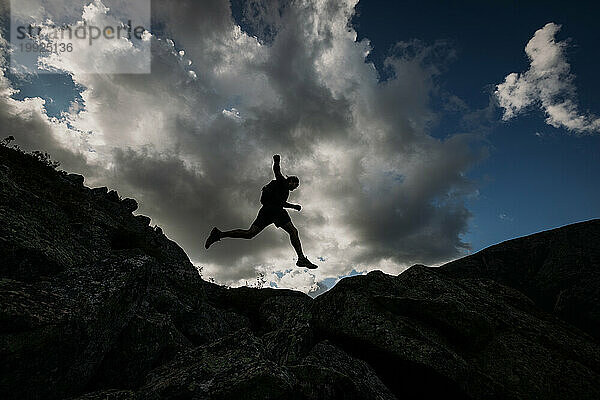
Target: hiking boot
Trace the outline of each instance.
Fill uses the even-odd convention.
[[[299,258],[296,264],[299,267],[304,267],[310,269],[314,269],[318,268],[317,265],[314,264],[309,261],[306,257],[301,257],[303,258]]]
[[[220,241],[221,237],[221,233],[222,233],[218,228],[214,227],[211,232],[205,243],[205,248],[208,249],[214,242],[219,241]]]

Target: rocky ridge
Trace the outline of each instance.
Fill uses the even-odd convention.
[[[37,398],[118,399],[372,399],[427,398],[441,395],[469,399],[600,399],[600,351],[598,330],[600,220],[590,221],[502,243],[437,269],[416,265],[395,277],[377,271],[341,280],[334,288],[315,299],[291,290],[222,287],[202,280],[182,249],[164,235],[160,229],[149,226],[150,218],[133,214],[138,204],[104,188],[86,188],[82,176],[60,172],[32,157],[0,145],[0,357],[0,397],[7,399]]]

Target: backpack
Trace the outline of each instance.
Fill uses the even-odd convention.
[[[278,202],[277,195],[276,184],[277,186],[277,180],[273,180],[263,187],[261,193],[260,201],[262,205],[273,205]]]

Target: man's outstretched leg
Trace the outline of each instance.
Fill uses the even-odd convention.
[[[298,260],[296,265],[300,267],[305,267],[311,269],[317,268],[317,266],[309,261],[305,255],[304,256],[299,236],[298,231],[291,221],[289,221],[280,227],[289,233],[291,243],[295,250],[298,256]]]
[[[205,248],[208,249],[214,242],[218,241],[223,238],[236,238],[251,239],[263,230],[258,226],[253,224],[249,229],[236,229],[228,231],[220,231],[218,228],[214,227],[211,232],[205,243]]]

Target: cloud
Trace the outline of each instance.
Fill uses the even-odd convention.
[[[71,137],[78,132],[65,133],[69,131],[63,122],[59,122],[48,118],[45,108],[45,101],[40,98],[26,98],[21,101],[15,100],[11,97],[16,93],[5,73],[8,68],[5,55],[8,44],[0,32],[0,123],[4,137],[12,135],[19,138],[18,144],[25,149],[41,149],[51,152],[54,157],[60,161],[64,168],[71,168],[79,170],[83,173],[90,173],[92,168],[86,163],[85,158],[78,150],[70,146]]]
[[[277,287],[287,288],[292,287],[307,293],[311,293],[315,296],[321,287],[317,282],[315,275],[307,270],[299,269],[293,269],[287,270],[279,274],[273,274],[265,277],[271,282]]]
[[[546,115],[546,123],[556,128],[564,128],[575,133],[595,133],[600,132],[600,118],[590,114],[582,114],[578,111],[576,88],[574,84],[575,76],[572,72],[565,53],[569,41],[556,41],[555,37],[561,26],[554,23],[549,23],[537,31],[525,47],[525,51],[530,61],[530,69],[523,73],[512,73],[506,76],[504,82],[496,86],[495,94],[500,106],[504,109],[503,120],[507,121],[535,106],[544,111]]]
[[[231,285],[254,280],[260,271],[279,286],[316,291],[324,278],[347,275],[354,269],[367,271],[377,269],[396,274],[414,263],[436,264],[456,257],[469,245],[460,239],[467,229],[470,214],[463,201],[476,190],[465,174],[482,155],[474,135],[457,134],[441,140],[428,135],[435,116],[429,104],[438,72],[431,47],[413,42],[399,44],[385,63],[394,73],[381,83],[373,65],[364,61],[371,48],[367,40],[356,42],[356,32],[348,25],[357,1],[293,1],[274,5],[282,12],[273,12],[271,1],[255,1],[262,11],[251,27],[265,37],[249,35],[232,17],[228,1],[204,1],[156,2],[153,6],[153,19],[160,28],[151,38],[153,54],[151,75],[82,74],[76,68],[82,60],[63,58],[61,66],[81,89],[81,107],[66,112],[61,119],[48,118],[39,98],[16,101],[3,91],[1,109],[12,111],[12,133],[25,147],[46,149],[68,169],[85,173],[87,184],[106,185],[140,201],[140,213],[148,215],[203,268],[203,275]],[[295,267],[295,254],[284,231],[270,227],[251,241],[225,239],[205,251],[202,244],[213,225],[225,229],[248,227],[259,209],[260,188],[272,178],[271,156],[281,153],[283,173],[298,175],[302,186],[291,194],[290,201],[303,205],[302,212],[290,211],[307,255],[321,267],[308,273]],[[14,111],[18,108],[35,107],[34,114]]]

